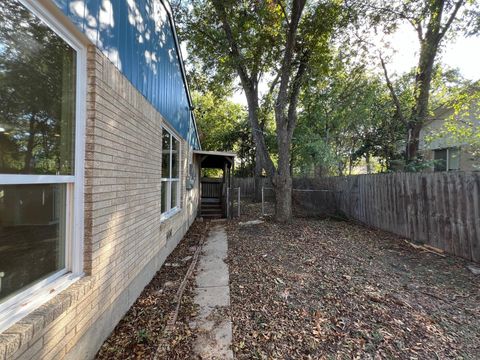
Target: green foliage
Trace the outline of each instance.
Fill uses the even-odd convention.
[[[446,39],[452,38],[461,33],[473,34],[476,30],[479,0],[410,0],[406,1],[402,0],[387,1],[383,0],[374,0],[372,1],[361,1],[355,5],[359,13],[363,13],[365,17],[358,17],[358,25],[367,28],[371,26],[385,34],[389,34],[397,30],[399,25],[404,24],[411,25],[417,36],[419,48],[417,63],[412,79],[414,83],[413,90],[413,105],[410,111],[406,112],[402,111],[398,96],[395,92],[388,75],[387,68],[381,55],[379,54],[387,83],[400,120],[406,124],[406,131],[405,136],[406,144],[405,159],[407,163],[419,161],[419,146],[420,134],[428,119],[430,114],[433,80],[436,61]],[[381,48],[379,53],[383,52]]]
[[[333,30],[340,24],[346,9],[341,1],[309,2],[303,7],[304,1],[279,2],[274,0],[256,1],[251,0],[243,1],[227,0],[222,2],[205,0],[192,0],[179,6],[180,37],[188,42],[189,57],[194,65],[192,79],[203,79],[198,74],[205,74],[207,81],[202,81],[203,89],[208,88],[213,83],[229,87],[238,81],[238,76],[248,100],[250,127],[254,130],[253,136],[259,149],[257,156],[262,157],[263,167],[271,177],[275,174],[275,167],[282,165],[281,173],[286,175],[290,160],[290,144],[293,130],[296,126],[298,95],[304,79],[311,73],[321,73],[326,71],[330,58],[330,42]],[[269,92],[259,94],[259,84],[271,79]]]
[[[179,36],[188,42],[189,60],[193,62],[195,71],[204,74],[210,83],[220,84],[229,86],[236,78],[236,62],[230,55],[230,47],[223,31],[220,20],[215,11],[212,1],[206,0],[191,0],[177,7],[177,21],[179,25]],[[284,35],[282,24],[283,14],[280,7],[274,5],[274,1],[243,1],[227,0],[224,5],[228,10],[228,15],[234,36],[242,53],[245,63],[249,65],[251,72],[260,73],[267,73],[280,57],[279,41]]]
[[[325,139],[320,134],[306,131],[303,127],[297,127],[297,134],[294,140],[294,149],[293,153],[294,161],[294,174],[306,177],[313,175],[325,175],[334,174],[338,171],[337,167],[340,159],[334,152],[330,144],[326,143]]]
[[[195,113],[201,142],[203,149],[215,151],[232,151],[236,153],[238,162],[236,171],[244,176],[248,176],[252,174],[255,158],[255,150],[247,117],[247,113],[244,107],[229,100],[223,96],[219,96],[210,91],[203,94],[197,91],[192,94],[193,100],[196,105]]]
[[[437,64],[432,71],[432,78],[430,92],[430,99],[428,103],[426,125],[436,119],[445,118],[444,113],[452,111],[457,112],[471,102],[462,93],[471,85],[462,77],[457,69],[447,68]],[[392,84],[399,99],[402,113],[409,119],[413,116],[412,112],[415,105],[415,68],[401,76]],[[402,169],[409,172],[417,172],[432,168],[433,164],[432,160],[425,159],[421,151],[416,158],[407,164],[398,166],[398,169]],[[396,154],[391,153],[393,164],[404,157],[404,151],[406,143],[404,136],[397,139]],[[427,136],[426,141],[430,143],[441,138],[451,138],[450,141],[454,144],[460,143],[452,137],[453,133],[448,136],[444,128],[442,131],[443,135],[438,131]],[[399,126],[400,131],[405,131],[405,126]],[[452,114],[453,117],[448,121],[455,121],[456,117]],[[399,122],[401,121],[394,116],[392,120]]]
[[[438,118],[443,119],[443,123],[441,127],[427,134],[426,139],[427,143],[441,143],[443,147],[449,147],[462,146],[463,150],[470,154],[473,159],[479,162],[480,158],[480,88],[478,82],[477,83],[455,88],[450,97],[437,112],[439,114]]]
[[[389,167],[388,160],[395,158],[396,145],[403,135],[404,130],[401,124],[393,118],[395,110],[389,99],[388,91],[382,83],[381,79],[369,72],[362,66],[352,66],[339,56],[334,61],[328,74],[319,76],[310,80],[305,88],[302,98],[302,110],[294,141],[294,169],[299,174],[332,175],[350,173],[353,167],[363,158],[378,157],[383,161],[385,169]]]
[[[215,96],[211,91],[204,94],[197,92],[193,92],[192,96],[195,104],[195,113],[198,125],[202,147],[206,150],[231,151],[238,139],[238,127],[246,118],[246,110],[240,105],[227,100],[227,99]]]
[[[370,26],[388,33],[394,32],[403,21],[426,30],[438,4],[430,7],[428,1],[420,0],[387,2],[382,0],[374,1],[341,2],[334,0],[322,2],[307,2],[300,25],[293,60],[296,65],[308,54],[308,68],[306,80],[302,83],[297,122],[291,145],[292,169],[295,174],[333,175],[350,173],[357,164],[374,159],[379,162],[381,171],[395,170],[405,155],[407,127],[415,123],[415,113],[418,100],[418,68],[392,81],[392,87],[397,95],[400,108],[399,112],[384,79],[366,66],[374,57],[378,62],[378,54],[369,54],[370,40],[356,38]],[[280,152],[278,109],[279,80],[287,33],[288,14],[292,11],[291,2],[265,1],[224,1],[226,13],[237,48],[232,47],[225,33],[222,21],[211,0],[191,0],[178,6],[181,37],[188,42],[189,60],[193,65],[189,71],[194,86],[207,98],[199,100],[200,108],[208,109],[203,117],[197,113],[205,146],[214,149],[235,149],[248,169],[254,165],[255,148],[245,108],[241,119],[233,120],[238,111],[222,102],[232,88],[238,83],[238,66],[240,62],[257,91],[259,83],[268,79],[270,90],[260,94],[259,107],[255,110],[262,133],[272,162],[277,165]],[[457,90],[466,84],[457,71],[433,66],[426,116],[431,120],[440,108],[453,105]],[[447,123],[443,133],[468,141],[475,150],[478,131],[472,124]],[[453,36],[462,31],[474,32],[476,20],[467,25],[464,17],[454,17],[449,34]],[[455,13],[455,1],[445,0],[442,24]],[[416,171],[432,165],[420,157],[408,164],[408,170]],[[464,13],[471,21],[477,1],[471,0],[463,6]],[[240,57],[231,56],[235,50],[239,51]],[[218,98],[215,102],[210,98],[213,93]]]

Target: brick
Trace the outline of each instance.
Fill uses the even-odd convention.
[[[29,344],[28,348],[23,352],[19,354],[15,354],[15,359],[29,360],[32,359],[40,359],[41,357],[39,353],[43,347],[43,339],[40,339],[33,343],[34,344]]]
[[[58,359],[63,357],[66,352],[66,347],[69,342],[75,337],[75,331],[71,331],[67,333],[64,336],[56,342],[54,346],[45,348],[50,350],[49,351],[46,355],[43,356],[43,359],[47,360],[50,359]]]
[[[0,337],[0,354],[3,352],[4,354],[4,358],[8,358],[12,357],[15,352],[20,348],[21,342],[21,335],[19,334],[13,334],[3,333]],[[5,349],[2,351],[1,349]]]
[[[88,48],[87,74],[88,78],[85,178],[85,194],[84,271],[92,276],[79,281],[47,304],[37,309],[8,334],[0,334],[0,360],[13,353],[22,351],[22,358],[51,358],[60,359],[66,356],[101,316],[103,312],[130,297],[124,292],[138,291],[142,284],[137,282],[134,289],[128,288],[137,277],[147,279],[142,272],[146,267],[152,269],[151,261],[159,265],[159,258],[155,257],[166,245],[166,232],[172,229],[172,238],[185,232],[191,219],[187,211],[187,197],[192,196],[192,192],[186,192],[184,181],[191,150],[185,141],[181,140],[181,179],[180,188],[182,211],[160,223],[161,175],[161,139],[163,118],[98,49],[93,46]],[[27,344],[28,349],[17,351],[21,344]]]
[[[20,336],[20,343],[19,347],[25,346],[33,337],[34,333],[34,326],[32,323],[23,321],[15,324],[3,333],[6,334],[10,334],[15,336],[18,335]]]

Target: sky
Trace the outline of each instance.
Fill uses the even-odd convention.
[[[454,39],[444,39],[445,45],[439,57],[437,57],[436,61],[453,68],[458,68],[462,76],[470,80],[480,80],[480,37],[471,37],[467,38],[460,36]],[[389,42],[393,52],[387,65],[389,73],[394,77],[402,74],[408,71],[415,65],[418,58],[418,51],[419,47],[416,32],[410,26],[406,24],[399,27],[395,33],[389,36],[386,40]],[[243,91],[239,90],[232,96],[231,100],[242,105],[246,105],[246,100]],[[259,92],[264,92],[269,86],[265,83],[260,85]]]
[[[453,68],[459,68],[462,75],[466,78],[472,80],[480,80],[480,37],[471,37],[467,38],[460,36],[455,39],[444,38],[445,45],[441,55],[436,60]],[[414,31],[410,25],[403,25],[390,37],[390,42],[396,53],[391,60],[389,68],[400,74],[409,70],[414,66],[418,57],[418,40]]]

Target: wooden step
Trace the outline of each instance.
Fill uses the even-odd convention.
[[[220,207],[223,205],[219,203],[202,203],[201,206],[206,208],[209,207]]]
[[[221,199],[217,198],[201,198],[201,203],[204,204],[219,204],[221,203]]]
[[[202,217],[206,219],[216,219],[223,218],[223,215],[221,214],[203,214],[202,212]]]
[[[221,211],[213,211],[203,212],[202,210],[201,214],[204,215],[223,215],[223,212]]]

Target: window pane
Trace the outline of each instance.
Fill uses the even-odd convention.
[[[434,153],[434,171],[446,171],[447,161],[447,150],[445,149],[441,149],[439,150],[435,150]]]
[[[162,178],[169,178],[170,176],[170,134],[165,130],[163,130],[162,133],[162,174]]]
[[[172,178],[179,178],[179,141],[172,137]]]
[[[161,186],[161,213],[163,213],[167,211],[168,209],[168,188],[169,182],[167,181],[162,181]]]
[[[15,294],[36,282],[43,279],[65,267],[65,201],[66,185],[62,184],[43,184],[39,185],[0,185],[0,303]]]
[[[448,154],[449,160],[448,165],[449,163],[449,169],[447,170],[459,170],[460,168],[460,161],[459,150],[456,148],[452,148],[448,150]]]
[[[173,181],[171,184],[171,209],[172,209],[178,206],[178,181]]]
[[[69,175],[73,174],[74,164],[75,69],[76,52],[58,36],[16,0],[1,0],[0,5],[0,173],[21,174],[56,174]]]

